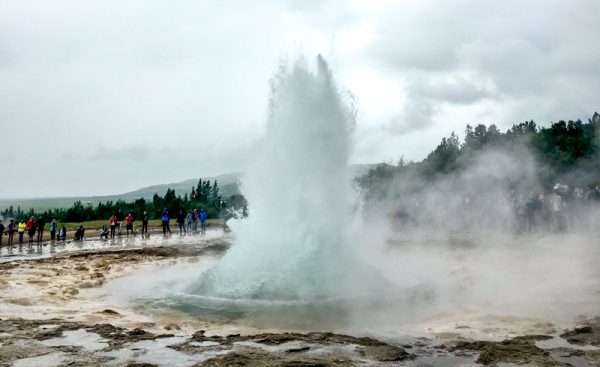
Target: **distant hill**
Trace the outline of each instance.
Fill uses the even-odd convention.
[[[75,201],[79,201],[95,205],[99,202],[114,201],[118,200],[131,201],[142,197],[151,200],[154,194],[164,195],[168,189],[174,189],[177,195],[182,195],[191,192],[191,188],[197,186],[198,178],[173,183],[153,185],[117,195],[98,196],[76,197],[41,198],[19,199],[0,199],[0,211],[12,205],[15,209],[19,205],[23,211],[32,208],[36,210],[41,210],[70,207]],[[202,180],[217,181],[222,195],[225,198],[239,192],[239,183],[243,173],[237,172],[211,177],[202,178]],[[360,165],[351,165],[351,176],[355,177],[363,175],[372,167],[376,166],[376,164],[364,164]]]
[[[177,194],[182,196],[186,193],[191,193],[192,187],[196,187],[199,178],[190,179],[175,183],[153,185],[115,196],[126,201],[142,197],[146,199],[151,199],[154,194],[164,195],[168,189],[174,189]],[[212,183],[215,179],[218,183],[221,194],[224,198],[239,192],[239,181],[242,173],[234,172],[213,177],[202,178],[203,181],[208,180]],[[106,199],[101,200],[105,201]]]

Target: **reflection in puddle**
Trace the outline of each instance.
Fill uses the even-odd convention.
[[[0,247],[0,262],[28,259],[43,258],[64,254],[103,250],[111,250],[134,248],[165,246],[187,244],[196,244],[205,241],[223,237],[223,232],[220,228],[219,229],[207,230],[205,235],[201,235],[183,236],[173,235],[169,237],[164,237],[159,234],[154,234],[144,238],[140,236],[124,236],[106,240],[101,240],[97,238],[81,241],[72,241],[72,240],[52,242],[45,242],[41,244],[25,244]]]

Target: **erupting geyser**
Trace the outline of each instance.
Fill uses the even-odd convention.
[[[188,289],[189,294],[205,299],[292,301],[308,302],[357,297],[366,290],[370,281],[382,282],[377,275],[355,258],[350,231],[353,222],[352,198],[348,173],[348,162],[355,116],[353,107],[337,88],[325,60],[318,56],[316,70],[312,71],[304,60],[297,61],[290,69],[282,68],[273,81],[266,136],[260,143],[260,153],[247,172],[243,182],[243,188],[251,206],[251,215],[236,231],[236,242],[218,265],[203,275],[199,282]]]

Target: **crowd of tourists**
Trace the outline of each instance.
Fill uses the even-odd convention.
[[[520,192],[514,188],[505,192],[497,191],[468,192],[469,188],[464,188],[465,193],[431,190],[421,195],[405,196],[394,204],[389,213],[393,223],[399,228],[410,226],[424,226],[451,229],[493,229],[512,232],[518,234],[533,233],[542,231],[553,232],[562,232],[570,230],[600,229],[600,186],[594,186],[584,189],[580,187],[571,188],[558,182],[551,190],[535,192]]]
[[[532,233],[542,230],[549,230],[557,232],[567,231],[567,229],[586,228],[600,224],[598,216],[600,207],[600,187],[596,186],[585,190],[579,186],[571,189],[567,186],[556,183],[551,193],[531,193],[526,197],[518,195],[515,191],[509,191],[507,199],[511,206],[514,219],[512,227],[517,234],[527,232]]]
[[[26,220],[22,219],[17,222],[15,219],[10,219],[7,224],[0,220],[0,246],[4,245],[4,237],[7,236],[7,245],[13,245],[16,233],[18,244],[40,242],[44,241],[44,232],[46,228],[46,222],[43,217],[36,218],[32,216]],[[123,210],[119,210],[108,219],[108,224],[103,226],[99,231],[100,239],[114,238],[122,235],[122,230],[124,225],[126,236],[136,236],[135,221],[133,211],[124,216]],[[206,228],[207,212],[202,207],[200,210],[194,209],[187,212],[180,210],[176,218],[180,236],[198,234],[205,234]],[[59,227],[58,222],[54,219],[49,222],[50,241],[67,241],[67,228],[63,225]],[[172,234],[170,226],[170,215],[166,207],[161,214],[161,221],[163,236],[167,236]],[[144,210],[141,220],[141,234],[144,238],[149,235],[148,231],[149,217],[148,213]],[[73,237],[74,241],[83,241],[86,229],[81,225],[74,232]]]
[[[33,216],[26,220],[22,219],[18,222],[11,218],[6,226],[1,219],[0,222],[0,247],[3,243],[3,239],[4,235],[8,235],[7,244],[10,245],[14,243],[14,235],[17,234],[19,244],[23,244],[25,235],[27,234],[27,242],[30,243],[43,241],[43,235],[46,223],[43,217],[37,218],[33,217]],[[63,225],[59,230],[57,221],[53,220],[49,224],[49,231],[51,240],[66,240],[67,229]]]

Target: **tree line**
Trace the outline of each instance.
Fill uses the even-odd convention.
[[[496,150],[516,153],[523,150],[523,146],[534,158],[536,163],[536,174],[541,188],[550,189],[557,181],[571,186],[589,187],[600,183],[600,114],[595,113],[586,123],[580,120],[554,122],[548,127],[542,127],[531,121],[516,124],[503,133],[494,125],[479,124],[474,127],[470,125],[466,126],[464,139],[462,143],[456,132],[442,139],[439,145],[420,162],[406,162],[402,157],[396,165],[388,164],[379,165],[357,180],[358,185],[365,190],[367,199],[385,196],[385,188],[393,180],[400,178],[417,178],[420,183],[433,183],[449,175],[459,173],[471,167],[481,152]]]
[[[101,202],[95,205],[91,203],[74,202],[72,206],[67,208],[59,208],[42,211],[31,209],[24,211],[18,206],[15,210],[12,206],[0,211],[0,215],[6,218],[25,219],[30,217],[43,218],[48,222],[53,219],[62,222],[80,222],[107,219],[120,210],[124,213],[133,213],[135,218],[140,218],[145,210],[152,219],[159,219],[164,208],[168,210],[173,219],[181,209],[186,212],[195,209],[205,208],[209,218],[221,218],[226,220],[232,217],[240,216],[245,217],[248,211],[246,199],[240,194],[235,194],[225,199],[221,195],[216,179],[213,183],[209,181],[200,179],[195,187],[192,187],[190,192],[183,195],[177,195],[175,190],[169,188],[163,196],[155,193],[150,201],[142,198],[131,201],[122,200]]]

